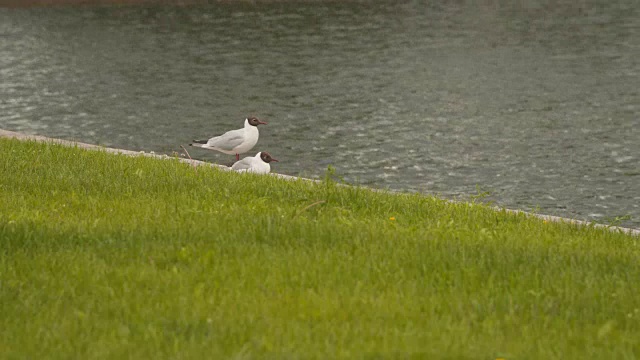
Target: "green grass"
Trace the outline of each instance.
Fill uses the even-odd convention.
[[[339,186],[332,182],[287,181],[270,176],[231,173],[203,167],[197,169],[177,161],[129,157],[48,144],[0,139],[0,358],[50,358],[333,359],[337,358],[484,359],[640,359],[640,239],[601,229],[560,224],[495,211],[480,204],[448,203],[434,197],[392,194]]]

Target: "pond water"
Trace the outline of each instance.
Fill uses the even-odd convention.
[[[374,187],[466,198],[487,190],[489,199],[502,206],[603,222],[625,216],[622,225],[640,227],[640,8],[635,0],[531,1],[516,6],[504,2],[416,1],[342,2],[229,2],[203,5],[73,6],[11,9],[0,9],[0,128],[129,149],[171,153],[195,138],[209,137],[241,126],[244,118],[251,113],[268,121],[254,152],[265,150],[282,161],[273,167],[276,172],[320,178],[331,164],[346,181]],[[227,164],[234,157],[193,148],[192,157]]]

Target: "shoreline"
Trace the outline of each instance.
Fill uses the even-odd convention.
[[[26,141],[48,142],[62,145],[72,147],[76,146],[87,150],[100,151],[104,151],[115,154],[122,154],[128,156],[140,156],[151,157],[159,159],[177,159],[168,155],[156,154],[152,152],[136,151],[106,147],[74,141],[52,138],[36,135],[29,135],[11,131],[0,129],[0,138],[11,138]],[[513,214],[523,214],[527,216],[535,217],[545,221],[552,222],[570,224],[580,226],[592,226],[596,228],[602,228],[611,231],[619,231],[626,234],[640,237],[640,229],[612,226],[563,217],[526,212],[526,211],[510,209],[498,207],[493,207],[497,211],[503,211]],[[222,165],[196,160],[178,157],[179,161],[195,166],[208,166],[227,171],[231,170],[229,167]],[[270,173],[270,175],[289,180],[304,180],[317,182],[317,180],[275,173]],[[383,191],[385,190],[369,189],[373,191]]]

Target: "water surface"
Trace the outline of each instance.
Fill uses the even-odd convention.
[[[622,224],[640,228],[640,11],[636,0],[586,1],[529,1],[527,6],[506,6],[490,0],[481,5],[465,5],[452,1],[419,2],[235,3],[182,6],[151,5],[99,7],[95,6],[0,9],[0,128],[129,149],[171,153],[195,138],[212,135],[240,126],[249,113],[268,120],[255,151],[267,150],[282,161],[274,166],[277,173],[321,177],[330,163],[346,181],[382,188],[440,194],[447,197],[467,197],[480,191],[490,191],[490,199],[503,206],[522,209],[538,208],[543,213],[600,221],[630,215]],[[231,156],[193,149],[193,157],[227,164]]]

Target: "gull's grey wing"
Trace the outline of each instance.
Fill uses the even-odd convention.
[[[229,131],[220,136],[214,137],[208,140],[207,146],[224,150],[228,151],[232,150],[241,144],[244,140],[244,133],[242,129]]]
[[[242,170],[246,170],[250,169],[252,164],[253,158],[251,157],[246,157],[234,163],[231,168],[237,171]]]

